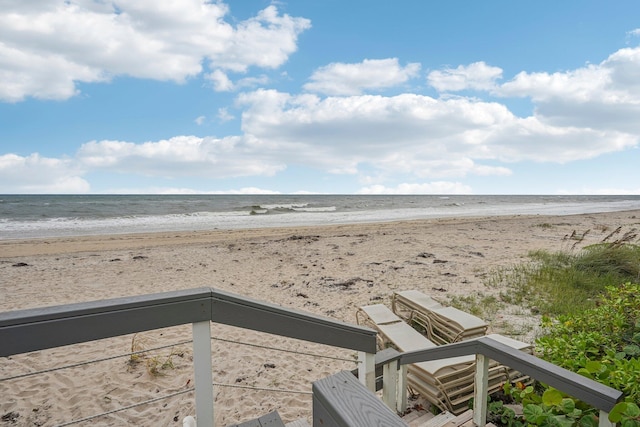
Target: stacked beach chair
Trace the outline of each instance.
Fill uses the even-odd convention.
[[[453,307],[443,306],[432,298],[419,291],[413,290],[394,292],[392,300],[392,310],[410,324],[416,325],[424,330],[428,338],[439,345],[451,343],[484,336],[488,328],[487,324],[481,319]]]
[[[356,314],[357,322],[377,330],[380,348],[393,347],[402,352],[426,349],[453,342],[485,336],[487,325],[480,319],[458,310],[449,310],[424,294],[416,291],[407,291],[399,298],[393,297],[395,313],[384,305],[379,304],[360,307]],[[442,410],[446,410],[457,415],[468,409],[468,402],[474,395],[475,357],[470,355],[417,363],[408,366],[407,382],[409,387],[420,394],[427,400]],[[506,381],[520,381],[525,378],[519,373],[492,361],[489,368],[489,393],[497,392]],[[532,346],[500,335],[494,334],[487,336],[518,350],[532,352]],[[429,310],[438,310],[438,318],[425,311],[425,305],[430,306]],[[410,323],[425,331],[425,335],[410,325]],[[433,327],[438,328],[438,333],[434,332]],[[429,337],[437,337],[435,342]],[[448,337],[453,341],[444,341]]]

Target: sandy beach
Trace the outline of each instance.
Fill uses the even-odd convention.
[[[0,240],[0,311],[5,311],[201,287],[211,287],[353,323],[357,306],[388,302],[394,290],[418,289],[446,303],[451,296],[496,294],[506,290],[487,287],[484,279],[497,269],[526,261],[528,251],[540,249],[555,251],[571,248],[577,241],[567,238],[574,232],[587,235],[577,248],[600,241],[619,226],[622,233],[640,228],[640,210],[565,216],[521,216],[425,220],[388,223],[245,230],[99,236],[34,240]],[[191,327],[187,325],[0,359],[0,379],[99,358],[123,355],[109,360],[28,377],[0,381],[0,425],[52,426],[191,388],[193,384],[191,345]],[[342,369],[354,369],[353,352],[212,324],[212,340],[214,381],[221,384],[214,389],[216,425],[223,426],[247,420],[277,409],[285,422],[301,418],[311,419],[311,382]],[[193,393],[189,392],[77,424],[181,426],[183,416],[194,414]],[[537,319],[527,311],[507,307],[488,320],[491,332],[503,332],[506,324],[523,325],[508,331],[523,331],[516,339],[533,341]],[[132,359],[126,356],[133,349],[173,345]],[[234,341],[297,351],[291,353],[240,344]],[[345,360],[321,359],[305,353],[337,357]],[[247,389],[243,387],[289,390],[284,392]]]

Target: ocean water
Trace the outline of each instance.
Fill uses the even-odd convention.
[[[491,196],[453,195],[449,196],[431,195],[408,196],[369,195],[105,195],[0,195],[0,239],[9,239],[194,230],[232,229],[333,224],[342,224],[445,217],[552,214],[560,215],[640,209],[640,196]]]

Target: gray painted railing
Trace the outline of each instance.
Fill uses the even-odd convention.
[[[360,362],[359,369],[361,381],[371,390],[374,386],[374,355],[376,351],[376,332],[369,328],[353,325],[210,288],[197,288],[188,290],[23,310],[0,313],[0,358],[12,355],[166,327],[192,323],[197,417],[200,425],[213,425],[213,395],[211,361],[211,322],[220,323],[312,342],[358,351]]]
[[[406,368],[408,364],[460,356],[476,355],[476,367],[474,409],[474,421],[477,426],[482,427],[486,424],[487,407],[488,371],[489,359],[494,360],[555,388],[594,407],[600,411],[600,427],[612,426],[607,417],[609,412],[624,397],[622,392],[523,352],[487,337],[484,337],[428,349],[396,354],[390,353],[381,361],[385,366],[383,382],[383,390],[388,387],[391,389],[383,391],[383,396],[387,396],[386,403],[402,412],[406,409]]]
[[[211,322],[220,323],[358,351],[361,363],[357,372],[361,382],[370,390],[376,390],[375,363],[383,365],[383,401],[400,412],[406,408],[406,366],[411,363],[476,354],[476,389],[474,403],[474,422],[479,426],[485,426],[488,360],[492,359],[554,387],[599,409],[601,426],[608,426],[607,414],[622,397],[621,392],[488,338],[481,338],[424,350],[402,353],[386,351],[376,356],[376,332],[368,328],[352,325],[209,288],[188,290],[0,313],[0,357],[166,327],[192,323],[194,338],[194,362],[197,418],[202,425],[213,425],[213,398],[210,331]],[[333,399],[329,398],[322,405],[326,416],[337,417],[347,408],[331,407]],[[359,400],[358,391],[350,386],[343,391],[358,402],[375,405],[371,399]]]

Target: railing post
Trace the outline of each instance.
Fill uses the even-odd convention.
[[[194,381],[195,385],[196,417],[198,427],[213,427],[214,423],[213,394],[212,362],[211,347],[211,335],[210,320],[198,322],[192,324],[193,336]]]
[[[403,414],[406,412],[408,404],[407,397],[407,372],[408,368],[406,364],[399,365],[398,390],[397,407],[396,409],[399,414]]]
[[[476,354],[475,388],[473,408],[473,421],[477,427],[485,427],[486,423],[487,413],[488,383],[489,358],[481,354]]]
[[[368,389],[375,393],[375,354],[360,351],[358,354],[358,377],[360,382]]]
[[[602,410],[600,410],[599,417],[599,427],[615,427],[616,423],[612,423],[608,418],[609,413],[606,412]]]
[[[397,401],[398,397],[398,361],[393,361],[383,365],[383,389],[382,398],[384,403],[393,410],[396,410],[398,405]]]

